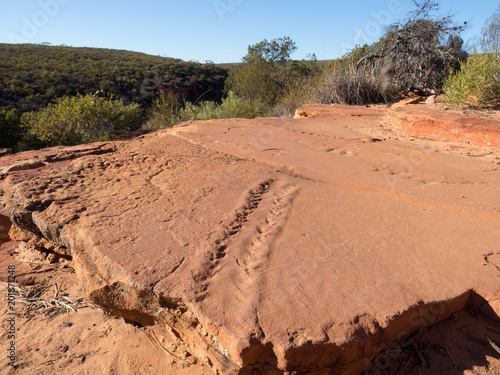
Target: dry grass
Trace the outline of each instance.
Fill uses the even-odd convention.
[[[52,283],[53,289],[53,293],[49,290],[52,289],[50,285],[46,283],[41,283],[36,285],[25,288],[18,286],[14,286],[15,292],[15,300],[16,304],[24,305],[24,310],[20,313],[22,317],[31,318],[40,315],[47,317],[54,317],[64,313],[75,312],[80,308],[86,307],[87,305],[83,298],[74,299],[68,296],[58,288],[56,283]]]
[[[369,72],[363,69],[357,70],[355,66],[350,65],[348,66],[340,66],[325,74],[324,81],[321,86],[318,93],[318,101],[325,104],[331,104],[362,105],[380,103],[386,103],[392,100],[395,94],[395,90],[391,88],[387,77],[383,76],[374,76]]]
[[[273,115],[279,117],[292,117],[294,114],[296,109],[301,107],[305,104],[315,102],[318,95],[318,83],[314,80],[306,80],[299,82],[291,82],[283,91],[282,96],[273,109]]]

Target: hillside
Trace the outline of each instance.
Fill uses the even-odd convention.
[[[0,44],[0,110],[15,108],[23,112],[43,107],[55,98],[67,95],[85,94],[101,90],[119,97],[127,103],[135,102],[147,109],[153,97],[166,90],[171,90],[182,95],[186,101],[194,101],[203,95],[203,99],[217,101],[221,99],[225,80],[227,76],[227,70],[213,64],[203,64],[127,51],[119,50],[26,44]]]

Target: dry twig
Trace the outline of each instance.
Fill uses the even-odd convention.
[[[490,338],[487,338],[490,344],[496,352],[500,354],[500,347],[495,344]]]
[[[14,286],[15,292],[15,302],[26,306],[25,311],[21,314],[25,317],[30,318],[41,314],[48,317],[52,317],[63,313],[76,312],[77,309],[85,307],[86,303],[83,298],[73,299],[61,292],[55,283],[53,283],[54,289],[54,297],[42,296],[48,293],[49,285],[45,283],[41,283],[30,287],[26,289],[18,286]]]
[[[452,360],[456,369],[458,366],[450,352],[446,344],[445,343],[445,348],[451,360]]]

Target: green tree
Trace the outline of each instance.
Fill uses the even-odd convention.
[[[112,100],[88,94],[84,96],[65,97],[57,99],[54,103],[37,112],[28,112],[23,114],[21,121],[31,137],[40,142],[43,146],[68,145],[104,140],[108,138],[115,133],[124,130],[137,129],[140,125],[141,107],[137,104],[125,105],[121,100]]]
[[[269,42],[265,39],[257,44],[248,47],[248,53],[243,59],[244,62],[249,63],[262,63],[267,66],[272,73],[274,80],[283,88],[287,79],[287,62],[291,59],[291,55],[297,48],[295,44],[290,37],[285,36],[285,37],[275,39]]]
[[[500,53],[500,3],[498,8],[487,20],[482,30],[481,37],[481,45],[483,53]]]
[[[271,41],[264,40],[254,45],[249,46],[247,55],[243,57],[243,66],[230,72],[226,85],[226,91],[232,91],[239,97],[245,100],[256,101],[272,106],[277,101],[280,94],[280,90],[285,87],[288,79],[288,65],[292,54],[297,48],[294,42],[288,37],[284,37],[275,39]]]
[[[226,83],[226,90],[234,92],[240,97],[246,100],[267,103],[270,107],[275,102],[279,92],[279,87],[276,81],[272,79],[272,75],[267,64],[261,61],[260,62],[244,63],[241,67],[234,70],[230,73]]]

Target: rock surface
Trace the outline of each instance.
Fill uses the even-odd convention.
[[[10,237],[32,243],[62,259],[71,260],[88,297],[105,311],[149,327],[170,342],[169,350],[182,358],[195,357],[221,373],[250,373],[254,371],[295,371],[299,373],[361,373],[384,347],[404,335],[443,320],[469,303],[494,319],[500,314],[500,182],[498,149],[461,144],[445,147],[440,143],[411,138],[391,123],[391,116],[407,110],[313,105],[301,108],[302,119],[217,120],[187,124],[125,142],[83,146],[58,152],[55,158],[25,154],[24,159],[38,160],[23,164],[17,155],[0,158],[3,179],[0,184],[7,213],[14,224]],[[28,169],[11,166],[30,165]]]
[[[408,135],[448,141],[460,142],[464,142],[495,147],[500,147],[500,122],[475,116],[465,116],[461,114],[447,112],[437,109],[430,109],[427,107],[403,106],[403,107],[390,112],[390,116],[395,125],[400,126]]]
[[[0,156],[4,156],[12,153],[12,150],[7,148],[0,148]]]

